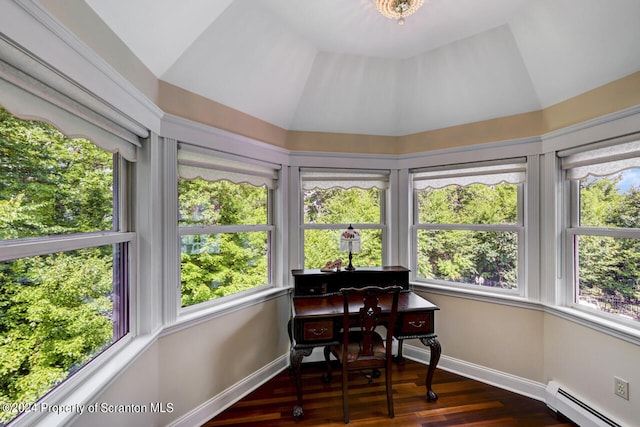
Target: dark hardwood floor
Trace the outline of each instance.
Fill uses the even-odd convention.
[[[426,366],[409,360],[403,365],[394,365],[393,382],[395,419],[388,419],[383,377],[375,379],[370,386],[363,374],[354,373],[350,376],[349,391],[351,424],[359,426],[522,426],[563,426],[570,427],[576,426],[565,420],[561,420],[542,402],[437,369],[433,383],[433,388],[439,396],[438,402],[427,402],[425,396],[425,382]],[[286,370],[202,426],[204,427],[229,426],[343,426],[341,376],[335,367],[333,381],[329,384],[323,383],[321,377],[324,370],[324,363],[303,364],[304,409],[305,417],[294,421],[292,410],[296,397],[293,379]]]

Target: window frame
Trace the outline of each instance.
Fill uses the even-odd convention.
[[[411,184],[412,202],[410,233],[410,262],[412,273],[412,280],[419,284],[437,287],[441,289],[479,293],[485,293],[498,296],[520,297],[524,298],[528,296],[528,289],[527,270],[530,262],[527,258],[529,239],[527,227],[528,219],[528,188],[531,172],[530,159],[520,158],[515,158],[438,166],[432,169],[437,170],[442,170],[449,173],[451,170],[472,168],[521,162],[525,164],[524,181],[516,184],[517,188],[517,222],[513,224],[478,224],[420,223],[418,196],[420,190],[415,185]],[[438,230],[442,231],[455,230],[477,232],[514,232],[517,236],[517,273],[518,277],[516,289],[497,288],[445,280],[424,278],[418,275],[418,233],[422,230]],[[423,169],[417,168],[409,171],[409,179],[412,184],[415,176]],[[479,174],[475,176],[482,176],[486,174]]]
[[[280,165],[270,163],[220,152],[212,149],[204,148],[179,141],[177,156],[178,170],[181,163],[180,149],[190,152],[189,157],[195,153],[204,156],[201,164],[197,165],[190,161],[182,160],[183,164],[209,170],[204,174],[231,173],[235,176],[244,176],[250,181],[256,180],[264,182],[269,174],[274,182],[273,186],[266,186],[267,196],[266,204],[267,214],[267,224],[252,224],[244,225],[240,224],[218,225],[181,225],[176,215],[177,245],[177,304],[178,316],[188,316],[226,303],[235,300],[275,287],[276,269],[273,258],[276,251],[276,230],[275,219],[277,215],[275,200],[278,189],[276,182],[280,180]],[[181,241],[184,236],[193,235],[209,235],[248,232],[267,232],[267,283],[238,292],[187,306],[182,306],[182,284]],[[189,178],[181,176],[179,170],[176,176],[176,208],[179,208],[178,182],[183,179],[202,179],[209,182],[215,182],[201,177],[194,178],[194,171],[189,171]],[[259,186],[254,182],[245,182],[245,184]],[[271,169],[271,173],[265,173],[266,169]],[[226,162],[232,166],[225,166]]]
[[[132,183],[133,165],[116,152],[112,154],[113,175],[112,179],[113,195],[112,209],[113,219],[113,229],[99,231],[29,237],[14,239],[0,240],[0,262],[4,262],[33,257],[50,255],[103,246],[113,246],[112,295],[118,295],[118,298],[113,298],[112,340],[101,350],[95,354],[78,368],[70,369],[65,378],[39,397],[37,401],[50,400],[63,395],[87,379],[106,360],[112,357],[119,348],[129,342],[134,332],[132,321],[132,289],[134,289],[134,258],[137,235],[135,231],[131,231],[130,187]],[[34,414],[25,412],[17,414],[10,422],[31,418]],[[92,142],[90,138],[85,139],[107,152],[104,148]]]
[[[562,231],[562,254],[560,258],[565,272],[565,279],[559,283],[561,287],[559,304],[572,310],[589,315],[606,322],[610,322],[640,330],[640,322],[579,303],[579,286],[576,275],[579,263],[575,242],[579,236],[590,236],[640,240],[640,228],[586,226],[580,225],[580,179],[570,180],[567,176],[571,168],[562,166],[562,159],[577,153],[586,153],[608,147],[613,147],[638,139],[637,133],[632,135],[619,138],[613,138],[589,144],[582,145],[562,151],[558,151],[554,154],[561,160],[557,162],[560,177],[562,198],[561,203],[563,214],[561,223]],[[594,167],[607,162],[606,158],[601,161],[592,161]],[[633,156],[640,159],[640,152]],[[585,168],[584,164],[578,167]]]
[[[299,206],[298,210],[300,229],[300,257],[301,269],[305,264],[305,231],[310,230],[341,231],[351,226],[357,230],[381,230],[381,265],[385,265],[385,260],[389,259],[389,226],[388,222],[389,212],[389,201],[391,197],[391,169],[366,169],[358,168],[348,169],[337,167],[333,168],[299,167]],[[333,175],[338,183],[326,188],[340,188],[347,189],[354,188],[367,189],[355,183],[382,181],[387,183],[386,188],[378,188],[375,183],[371,188],[377,188],[380,194],[380,223],[335,223],[311,224],[305,222],[305,199],[304,195],[305,189],[303,184],[305,172],[320,174],[319,181],[331,182]],[[343,186],[346,182],[351,182],[355,185]],[[323,179],[322,175],[327,175]]]

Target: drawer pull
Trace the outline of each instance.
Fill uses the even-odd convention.
[[[419,321],[412,321],[408,322],[409,324],[410,325],[416,328],[421,328],[425,323],[424,319]]]
[[[328,330],[327,328],[323,328],[319,329],[314,328],[308,330],[313,334],[317,336],[320,336],[326,333]]]

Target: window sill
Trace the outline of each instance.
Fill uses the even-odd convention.
[[[600,316],[588,313],[578,309],[568,307],[552,306],[545,306],[545,311],[549,313],[608,335],[628,342],[640,346],[640,325],[637,327],[625,325],[624,323],[618,322],[604,318]]]
[[[574,308],[552,305],[515,296],[463,289],[454,289],[438,285],[412,282],[411,285],[415,290],[453,297],[470,299],[490,303],[512,306],[521,308],[539,310],[589,328],[602,333],[636,345],[640,345],[640,326],[628,325]]]
[[[214,304],[208,304],[204,303],[205,306],[201,308],[190,307],[179,314],[176,322],[170,325],[166,325],[162,331],[160,336],[164,336],[172,334],[199,324],[228,314],[290,293],[292,288],[286,287],[272,287],[238,297],[218,301]]]
[[[33,405],[31,411],[22,414],[10,422],[10,426],[15,427],[41,425],[67,425],[76,417],[87,412],[88,406],[95,403],[95,399],[108,387],[119,374],[123,372],[150,346],[156,341],[158,333],[136,337],[126,336],[114,344],[54,389],[37,403]]]
[[[479,289],[455,288],[447,286],[435,284],[431,284],[422,282],[411,282],[411,287],[415,290],[429,292],[442,295],[476,300],[480,301],[531,309],[541,309],[541,304],[536,301],[532,301],[518,295],[501,292],[490,292]]]

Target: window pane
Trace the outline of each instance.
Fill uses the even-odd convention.
[[[462,230],[419,230],[417,234],[418,244],[418,276],[422,278],[440,280],[491,287],[517,289],[517,232],[478,232]]]
[[[580,225],[595,227],[617,227],[640,228],[640,169],[630,169],[620,173],[604,177],[596,177],[590,176],[580,181]]]
[[[99,148],[86,139],[69,139],[53,127],[43,122],[22,120],[15,117],[0,106],[0,229],[0,239],[8,239],[109,230],[113,230],[113,155]]]
[[[304,231],[304,249],[305,255],[304,268],[311,269],[317,269],[323,267],[327,261],[332,261],[339,258],[343,260],[343,268],[348,265],[348,253],[340,252],[340,236],[343,230],[324,230],[308,229]],[[382,231],[378,229],[360,229],[361,243],[361,253],[353,254],[352,264],[356,267],[375,266],[382,266]]]
[[[248,184],[237,184],[226,181],[209,182],[201,179],[189,180],[180,179],[178,183],[179,203],[179,226],[194,225],[244,225],[267,224],[267,205],[268,189],[264,187],[258,187]]]
[[[517,195],[517,185],[513,184],[486,185],[482,184],[474,184],[467,186],[452,185],[439,189],[430,188],[418,191],[419,223],[447,224],[514,224],[518,222]]]
[[[347,189],[337,188],[329,189],[315,189],[304,192],[304,224],[343,224],[370,223],[377,224],[381,223],[381,190],[352,188]]]
[[[0,305],[2,314],[0,318],[0,396],[3,402],[33,403],[117,339],[114,335],[114,313],[125,308],[118,306],[123,296],[114,291],[114,247],[107,246],[20,259],[0,264]],[[5,422],[18,414],[4,411],[0,416],[0,421]]]
[[[578,263],[575,274],[577,286],[576,302],[603,311],[640,321],[640,240],[597,236],[576,236],[574,242],[578,258]]]
[[[269,284],[269,231],[255,232],[223,233],[210,235],[191,235],[183,236],[181,240],[181,263],[182,307],[188,306],[260,286]]]

